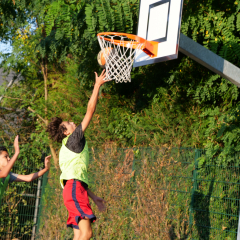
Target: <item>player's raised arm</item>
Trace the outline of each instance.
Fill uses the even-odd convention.
[[[88,126],[90,122],[95,111],[98,97],[100,86],[104,84],[105,83],[104,79],[106,75],[105,71],[104,69],[99,77],[98,76],[98,75],[95,71],[95,76],[96,78],[94,87],[93,92],[90,99],[88,103],[87,110],[86,114],[82,122],[82,131],[84,132]]]
[[[16,160],[17,160],[17,158],[20,152],[19,147],[18,138],[18,134],[15,138],[14,142],[14,146],[15,152],[12,158],[10,160],[10,158],[8,154],[9,153],[5,151],[5,153],[3,153],[7,156],[2,156],[6,158],[6,162],[9,162],[6,164],[7,165],[3,167],[0,172],[0,178],[4,178],[7,177]]]
[[[16,179],[15,182],[30,182],[40,177],[47,172],[50,168],[50,161],[51,155],[50,155],[45,158],[45,168],[39,171],[40,172],[33,173],[26,175],[21,175],[19,174]]]

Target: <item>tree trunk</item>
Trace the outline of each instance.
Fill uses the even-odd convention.
[[[59,160],[56,153],[55,149],[54,149],[52,144],[50,142],[49,146],[51,151],[52,158],[53,157],[55,168],[59,168],[59,167],[58,161],[59,163],[58,159]]]
[[[41,66],[42,71],[44,80],[44,84],[45,98],[45,119],[47,122],[47,104],[48,96],[47,81],[47,64],[45,59],[43,59]]]
[[[47,79],[47,62],[46,58],[44,59],[43,60],[41,66],[42,71],[44,80],[44,86],[45,102],[45,122],[46,126],[48,125],[47,110],[48,112],[47,105],[48,96]],[[52,158],[53,157],[55,168],[59,168],[58,161],[58,159],[55,149],[54,149],[52,144],[50,142],[49,146],[51,151]]]

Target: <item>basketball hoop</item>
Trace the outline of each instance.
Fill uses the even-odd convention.
[[[129,82],[131,81],[131,75],[130,77],[132,67],[135,57],[139,50],[141,50],[147,54],[151,57],[156,57],[158,50],[158,42],[148,41],[142,38],[132,34],[112,32],[102,32],[97,35],[101,50],[99,58],[99,64],[106,69],[106,80],[115,80],[116,83]]]

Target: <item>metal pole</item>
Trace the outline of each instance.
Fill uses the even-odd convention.
[[[194,220],[194,196],[195,192],[198,188],[197,180],[197,176],[198,172],[197,174],[198,164],[198,159],[200,156],[200,152],[197,148],[195,151],[195,155],[194,164],[195,162],[194,166],[193,175],[192,183],[193,181],[191,196],[190,208],[189,211],[190,209],[189,218],[189,223],[191,227],[192,227]]]
[[[136,171],[135,164],[135,152],[133,149],[133,158],[132,169],[130,182],[135,182],[135,169]],[[138,151],[137,149],[136,151]]]
[[[222,77],[228,80],[234,84],[238,87],[240,87],[240,68],[239,68],[221,57],[209,50],[204,47],[188,37],[181,33],[180,38],[179,51],[183,53],[199,63],[214,72],[218,74]]]
[[[42,178],[43,177],[39,178],[38,179],[37,193],[35,205],[34,218],[34,223],[33,227],[32,232],[31,240],[34,240],[35,239],[36,229],[37,218],[38,214],[38,210],[39,206],[40,198],[41,184]]]
[[[240,240],[240,212],[239,210],[239,214],[238,227],[237,236],[237,240]]]

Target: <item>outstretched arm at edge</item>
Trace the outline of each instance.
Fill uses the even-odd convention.
[[[101,85],[105,83],[104,79],[106,75],[105,71],[104,69],[99,77],[95,71],[95,75],[96,79],[94,87],[93,92],[90,99],[88,103],[87,110],[86,114],[81,124],[82,124],[82,131],[84,132],[88,126],[90,122],[95,111],[98,98],[99,90]]]
[[[39,171],[39,172],[28,174],[30,175],[18,175],[16,180],[14,181],[17,182],[30,182],[40,177],[47,172],[50,168],[50,161],[51,155],[50,155],[45,158],[45,168]]]
[[[88,195],[94,202],[97,206],[100,212],[104,211],[106,208],[104,199],[101,198],[97,196],[89,189],[87,191]]]
[[[8,175],[15,162],[16,161],[19,154],[20,153],[18,141],[18,134],[15,138],[14,143],[15,152],[13,156],[9,162],[0,172],[0,178],[6,178]]]

